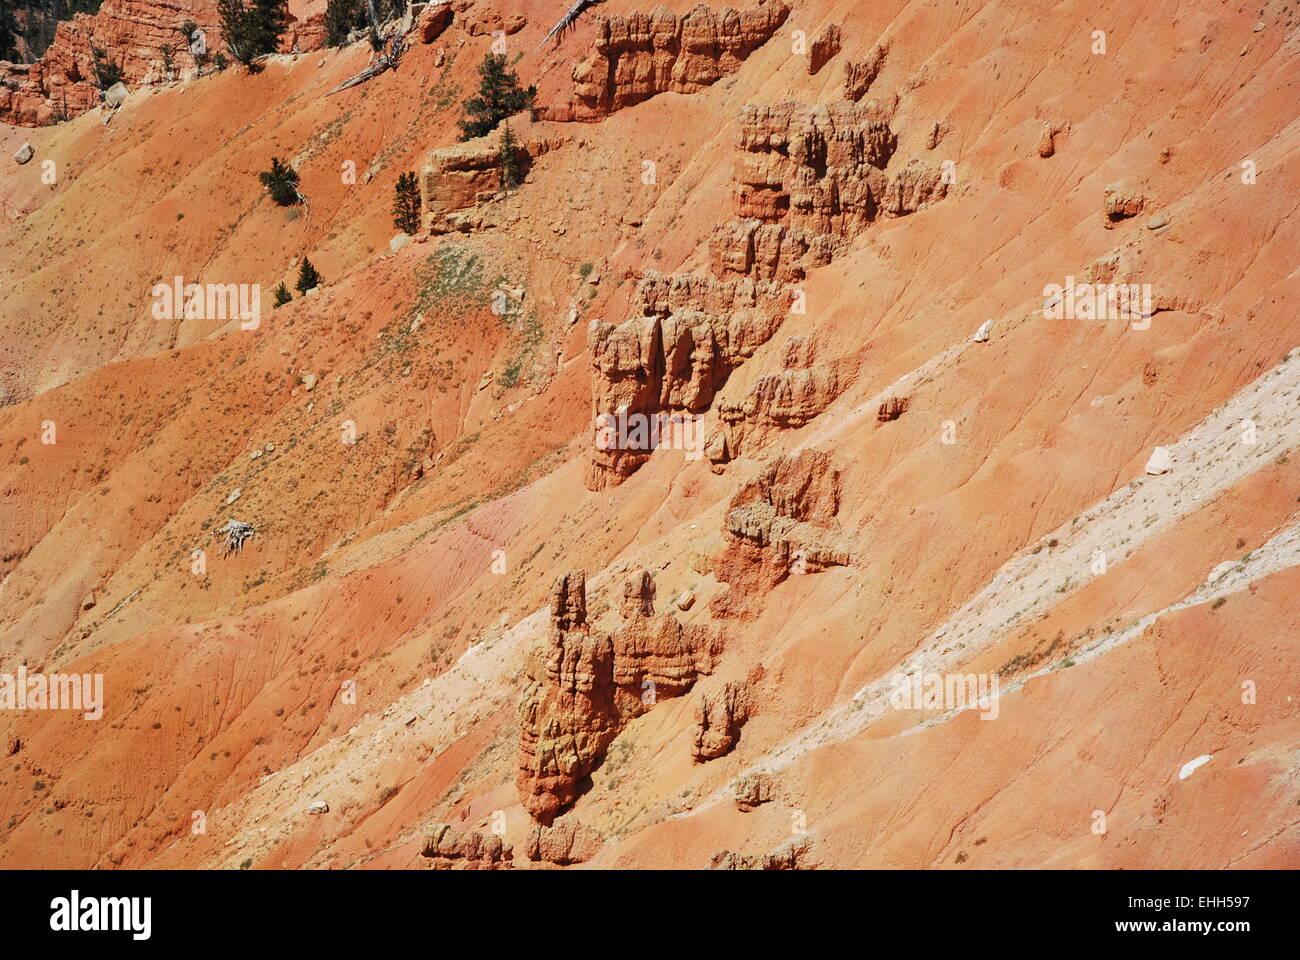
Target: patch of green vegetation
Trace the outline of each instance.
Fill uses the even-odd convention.
[[[1037,641],[1031,650],[1017,655],[1010,659],[997,671],[998,675],[1004,677],[1034,666],[1050,657],[1055,650],[1064,640],[1064,634],[1062,630],[1049,642],[1044,638]],[[1042,648],[1044,643],[1047,643],[1046,649]]]
[[[509,388],[517,385],[522,372],[524,358],[520,355],[512,359],[507,365],[503,371],[500,382],[504,387]]]
[[[416,301],[403,318],[407,322],[417,314],[437,308],[464,306],[480,306],[486,302],[485,292],[487,285],[484,276],[484,263],[466,247],[448,241],[439,247],[416,270],[418,289]]]

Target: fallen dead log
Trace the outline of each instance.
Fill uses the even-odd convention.
[[[390,69],[396,70],[402,54],[405,48],[399,37],[394,37],[391,42],[390,51],[380,57],[363,71],[345,81],[326,93],[325,96],[329,96],[348,88],[361,84]]]

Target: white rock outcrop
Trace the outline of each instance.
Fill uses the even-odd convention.
[[[1145,472],[1149,475],[1159,475],[1169,472],[1172,468],[1172,456],[1166,447],[1157,446],[1153,451],[1145,467]]]

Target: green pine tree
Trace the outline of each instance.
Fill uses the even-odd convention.
[[[420,228],[421,198],[417,178],[413,172],[400,174],[396,184],[392,211],[394,225],[406,234],[415,234]]]
[[[512,132],[508,122],[502,128],[499,149],[499,161],[502,184],[507,190],[513,190],[521,183],[522,177],[518,155],[518,148],[517,141]]]
[[[92,45],[91,49],[93,65],[97,84],[100,90],[107,90],[123,79],[124,71],[121,61],[113,61],[110,54],[105,49]]]
[[[299,292],[303,293],[318,286],[323,283],[323,279],[308,258],[304,257],[295,286]]]
[[[273,201],[279,206],[290,206],[298,202],[300,197],[297,187],[299,182],[299,174],[290,166],[281,162],[279,158],[273,156],[271,170],[259,173],[259,179],[270,193]]]
[[[274,292],[274,302],[273,307],[277,308],[291,301],[292,297],[290,292],[282,281]]]
[[[368,19],[363,0],[328,0],[325,19],[327,45],[334,47],[346,46],[348,34],[353,30],[366,26]]]
[[[228,50],[235,59],[247,65],[258,57],[275,51],[288,22],[285,0],[217,0],[217,11],[221,21],[221,31]]]
[[[459,121],[462,141],[485,135],[495,129],[501,120],[532,106],[536,91],[534,85],[522,90],[516,73],[508,69],[505,55],[488,53],[479,66],[480,84],[479,95],[466,101],[463,105],[466,117]]]
[[[2,3],[0,7],[0,60],[15,62],[19,60],[17,52],[17,25],[12,12],[8,3]]]

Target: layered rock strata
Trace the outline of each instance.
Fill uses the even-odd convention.
[[[720,648],[715,635],[702,627],[685,627],[670,615],[654,615],[653,582],[647,572],[637,571],[623,590],[623,625],[611,635],[595,628],[588,622],[584,573],[573,570],[557,579],[552,591],[551,622],[545,644],[531,656],[526,670],[526,687],[517,711],[520,724],[519,792],[523,806],[536,821],[547,827],[576,801],[592,771],[599,766],[609,745],[629,721],[653,707],[658,700],[687,693],[698,677],[712,671]]]
[[[649,13],[639,12],[626,15],[592,15],[595,38],[591,53],[572,68],[572,90],[556,104],[539,106],[539,117],[563,121],[595,121],[664,92],[694,94],[735,71],[753,50],[765,43],[785,21],[790,9],[782,0],[762,0],[754,7],[740,11],[727,7],[715,10],[702,4],[679,16],[661,5]]]

